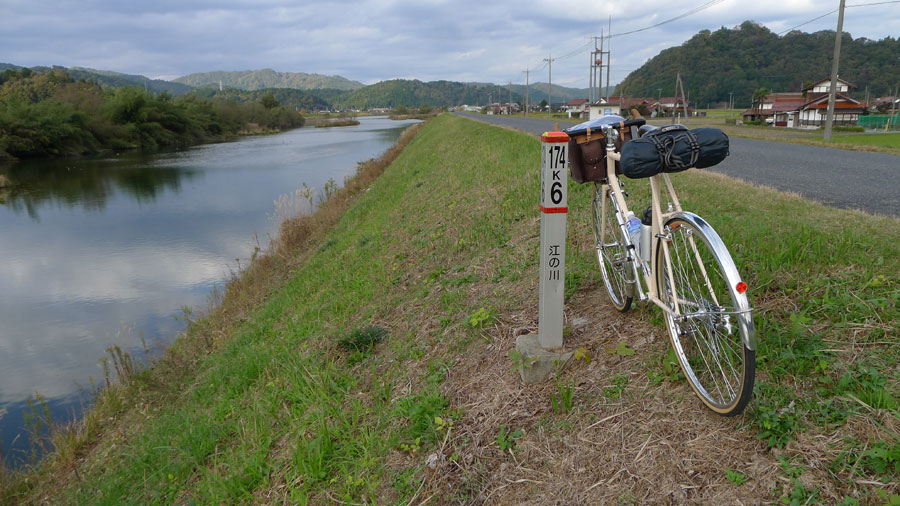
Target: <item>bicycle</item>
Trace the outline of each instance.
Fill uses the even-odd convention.
[[[633,243],[628,227],[627,195],[616,172],[615,162],[622,158],[615,145],[617,133],[614,125],[603,126],[606,139],[606,177],[594,183],[591,206],[595,248],[603,279],[614,307],[621,312],[628,311],[635,299],[654,304],[663,310],[668,333],[680,366],[691,387],[707,407],[722,416],[735,416],[743,411],[750,399],[755,379],[755,361],[756,339],[747,289],[726,246],[711,225],[698,215],[683,210],[668,173],[662,172],[649,178],[651,202],[649,251],[638,253],[641,247]],[[638,138],[650,125],[636,129],[644,120],[630,120],[632,138]],[[664,184],[668,197],[666,212],[661,211],[660,184]]]

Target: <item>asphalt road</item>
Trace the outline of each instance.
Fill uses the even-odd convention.
[[[900,156],[731,137],[730,142],[730,156],[722,163],[709,169],[751,182],[797,193],[808,199],[815,200],[835,207],[864,210],[870,213],[900,217]],[[554,122],[547,119],[461,114],[465,117],[514,128],[539,135],[544,132],[552,130]],[[575,124],[560,121],[560,129]]]

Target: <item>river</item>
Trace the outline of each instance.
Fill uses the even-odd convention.
[[[89,403],[91,383],[103,383],[104,373],[99,360],[113,344],[142,360],[173,341],[184,326],[182,308],[205,309],[214,290],[221,290],[227,278],[247,262],[257,244],[264,248],[277,229],[280,216],[275,201],[307,185],[320,190],[331,178],[341,185],[345,177],[355,173],[357,162],[378,156],[392,144],[412,121],[395,121],[378,117],[362,117],[358,126],[335,128],[306,127],[280,134],[202,146],[183,151],[146,156],[134,153],[97,159],[28,161],[0,168],[14,185],[0,191],[0,452],[13,467],[22,463],[30,445],[22,416],[28,399],[40,395],[57,423],[73,419]]]

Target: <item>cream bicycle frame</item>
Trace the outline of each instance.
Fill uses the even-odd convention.
[[[748,316],[752,311],[746,294],[737,292],[735,288],[741,279],[728,251],[716,232],[707,222],[695,214],[683,210],[668,173],[660,173],[649,178],[652,208],[650,261],[649,269],[631,246],[625,220],[629,210],[615,168],[615,162],[620,160],[621,155],[615,151],[614,139],[619,133],[612,126],[604,128],[607,142],[607,174],[606,183],[601,185],[601,235],[605,237],[607,201],[605,197],[607,190],[611,190],[616,209],[610,210],[617,215],[617,221],[626,244],[625,252],[631,259],[635,296],[641,301],[650,301],[670,316],[680,320],[691,317],[680,312],[679,297],[676,293],[668,241],[669,231],[662,228],[668,220],[675,217],[681,218],[706,235],[710,247],[722,253],[719,257],[728,259],[720,265],[736,305],[734,313],[741,328],[741,334],[745,347],[756,350],[756,338],[752,320]],[[660,240],[664,258],[675,309],[669,308],[659,297],[657,257],[656,253]],[[717,299],[705,267],[693,237],[688,239],[712,299],[718,306]],[[671,209],[664,213],[661,208],[660,189],[661,180],[665,186],[671,202]],[[642,277],[649,293],[644,293],[641,283]]]

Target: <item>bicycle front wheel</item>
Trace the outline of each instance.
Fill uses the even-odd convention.
[[[633,299],[634,268],[627,254],[626,245],[621,228],[616,217],[616,208],[610,189],[599,183],[595,183],[591,202],[593,231],[595,242],[595,250],[605,284],[614,307],[621,312],[627,311],[631,306]]]
[[[755,380],[755,336],[746,288],[728,251],[714,229],[699,217],[690,213],[679,213],[666,223],[664,233],[666,237],[658,242],[656,253],[656,276],[659,297],[667,308],[665,319],[671,340],[682,369],[691,386],[707,407],[722,416],[733,416],[742,413],[750,398]]]

